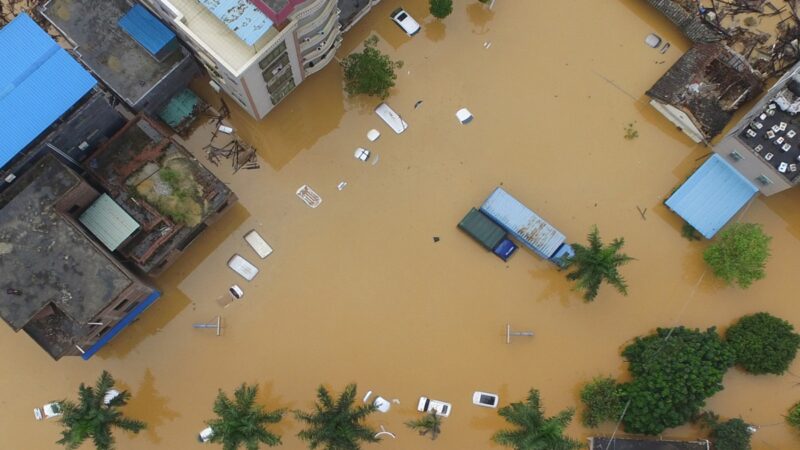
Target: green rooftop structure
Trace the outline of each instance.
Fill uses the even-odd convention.
[[[80,222],[111,251],[114,251],[124,242],[139,229],[139,224],[120,206],[110,197],[106,194],[102,194],[80,217]]]
[[[178,133],[182,133],[192,123],[199,113],[203,106],[203,102],[194,92],[189,89],[185,89],[174,96],[164,107],[159,113],[159,117],[163,121]]]

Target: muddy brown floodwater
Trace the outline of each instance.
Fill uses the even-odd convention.
[[[333,64],[306,81],[260,124],[234,109],[232,124],[259,149],[262,169],[233,172],[228,164],[213,169],[239,196],[240,204],[204,233],[181,260],[156,282],[165,294],[144,316],[89,362],[69,357],[55,364],[29,337],[0,326],[0,449],[56,449],[57,424],[34,421],[31,408],[48,400],[75,396],[76,386],[108,368],[134,396],[126,412],[151,424],[139,437],[118,434],[120,449],[200,449],[194,438],[208,417],[218,387],[229,391],[242,382],[261,383],[261,401],[271,408],[310,408],[316,387],[323,382],[338,392],[349,382],[401,403],[369,420],[398,435],[366,449],[498,449],[488,438],[504,424],[494,411],[471,405],[473,390],[499,393],[501,404],[522,399],[530,387],[539,389],[548,414],[577,405],[580,384],[597,375],[626,376],[619,349],[630,339],[661,326],[726,327],[740,315],[765,310],[800,325],[796,293],[800,231],[800,188],[754,201],[735,219],[761,223],[774,239],[766,278],[745,291],[722,286],[707,272],[700,255],[705,245],[680,238],[680,221],[661,201],[689,173],[708,149],[693,144],[648,106],[644,92],[689,45],[666,20],[638,0],[525,1],[498,0],[492,13],[475,2],[456,2],[454,13],[440,24],[431,18],[423,0],[408,0],[402,3],[425,27],[421,34],[407,39],[387,18],[399,1],[385,0],[346,36],[341,58],[372,32],[381,36],[381,48],[405,63],[389,102],[411,126],[396,136],[371,111],[377,101],[342,96],[340,70]],[[604,287],[595,303],[585,305],[555,267],[525,250],[504,264],[457,229],[456,222],[500,184],[566,234],[571,241],[581,241],[593,223],[605,238],[625,236],[627,252],[638,259],[623,269],[631,288],[627,298]],[[754,449],[800,449],[800,439],[783,422],[783,413],[800,398],[796,376],[750,376],[732,368],[725,377],[725,389],[707,403],[723,417],[741,417],[762,427],[754,437]],[[416,417],[415,404],[421,394],[453,403],[439,440],[432,442],[406,429],[401,423]],[[227,269],[224,262],[236,251],[257,260],[241,237],[255,227],[275,249],[249,284]],[[296,437],[299,425],[291,418],[276,427],[287,449],[306,448]],[[310,209],[293,193],[307,183],[324,198],[319,209]],[[664,56],[646,46],[642,39],[654,30],[674,45]],[[223,308],[219,301],[233,282],[244,286],[245,299]],[[223,315],[224,336],[190,327]],[[505,344],[505,323],[537,335]],[[366,146],[380,157],[377,165],[353,159],[356,146]],[[473,124],[461,126],[453,114],[464,105],[476,115]],[[199,156],[209,131],[203,127],[188,142]],[[698,431],[686,426],[666,432],[669,437],[698,437]],[[567,433],[581,439],[591,434],[575,420]],[[384,135],[370,144],[364,134],[375,127]],[[631,142],[623,138],[630,122],[640,135]],[[645,221],[636,208],[648,208]],[[791,369],[800,374],[800,360]]]

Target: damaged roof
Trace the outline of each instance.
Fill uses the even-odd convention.
[[[722,40],[725,36],[719,31],[703,19],[698,10],[690,11],[683,7],[679,1],[673,0],[647,0],[650,5],[657,9],[672,22],[691,40],[696,43],[712,43]]]
[[[739,106],[762,93],[764,86],[759,76],[743,58],[724,44],[697,44],[687,51],[646,93],[650,97],[675,107],[686,113],[708,140],[720,133],[728,123]]]

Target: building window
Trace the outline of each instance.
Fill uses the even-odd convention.
[[[762,174],[757,177],[756,180],[763,185],[766,186],[773,184],[773,182],[766,176]]]
[[[739,152],[735,151],[731,151],[729,154],[730,158],[735,161],[739,161],[743,159],[743,157]]]
[[[136,301],[133,301],[124,311],[126,314],[131,312],[132,310],[138,306],[140,302]]]
[[[124,300],[115,306],[113,310],[118,311],[124,307],[128,302],[127,298],[126,300],[125,298]]]

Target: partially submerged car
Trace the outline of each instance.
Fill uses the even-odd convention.
[[[430,412],[435,411],[437,415],[445,417],[449,416],[452,409],[451,404],[437,400],[433,400],[423,396],[424,397],[420,397],[417,408],[418,412]]]
[[[499,399],[497,395],[489,393],[479,391],[475,391],[473,394],[472,401],[474,405],[491,408],[497,408]]]
[[[248,281],[250,281],[257,275],[259,270],[247,260],[238,254],[234,254],[232,258],[227,263],[229,267]]]
[[[412,36],[418,33],[421,29],[419,23],[412,17],[402,8],[398,8],[392,12],[390,16],[393,22],[395,22],[408,36]]]

